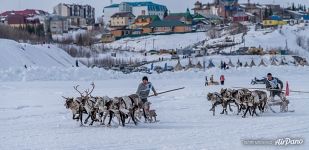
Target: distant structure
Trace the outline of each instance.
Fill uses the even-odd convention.
[[[72,25],[80,26],[87,25],[93,25],[95,22],[95,8],[89,5],[68,4],[63,3],[60,3],[54,7],[53,10],[54,11],[53,13],[60,16],[67,17],[69,18],[71,26]]]
[[[6,24],[12,27],[22,28],[27,26],[37,26],[41,24],[43,24],[45,27],[45,17],[49,15],[50,14],[42,10],[30,9],[24,9],[26,10],[10,11],[6,11],[0,14],[0,17],[1,23]]]
[[[194,8],[192,9],[194,12],[194,14],[200,14],[204,16],[219,16],[225,18],[231,17],[234,13],[236,13],[239,7],[238,2],[238,0],[215,0],[211,3],[203,4],[202,3],[198,1],[194,4]]]
[[[115,13],[124,12],[131,12],[134,16],[147,15],[155,15],[159,16],[161,20],[163,19],[165,14],[167,14],[167,10],[168,11],[166,6],[158,4],[151,2],[147,1],[145,2],[123,2],[119,4],[112,4],[108,6],[104,7],[103,11],[104,15],[103,19],[105,23],[110,24],[111,16],[115,14]]]

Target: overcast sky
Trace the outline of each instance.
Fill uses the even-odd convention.
[[[47,11],[51,13],[54,6],[61,2],[66,3],[91,4],[90,5],[96,8],[96,17],[102,15],[103,6],[104,7],[110,4],[111,0],[0,0],[0,11],[1,13],[8,10],[12,10],[33,9],[41,9]],[[171,12],[183,12],[188,8],[193,8],[193,6],[196,1],[197,0],[113,0],[114,3],[118,3],[122,1],[152,1],[157,3],[166,5]],[[292,3],[290,2],[301,3],[305,3],[309,8],[309,0],[251,0],[251,2],[268,3],[280,4],[286,6],[290,4]],[[205,3],[214,1],[212,0],[199,0],[199,1]],[[238,0],[241,2],[247,2],[247,0]]]

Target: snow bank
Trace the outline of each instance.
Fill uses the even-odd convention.
[[[24,67],[25,64],[28,67],[37,67],[35,66],[44,67],[70,67],[75,64],[75,60],[70,56],[63,50],[52,45],[47,44],[45,45],[34,45],[23,43],[18,43],[12,40],[0,39],[1,50],[0,51],[0,68],[5,69],[12,68],[17,68]]]
[[[104,45],[108,47],[115,49],[119,49],[117,48],[124,49],[128,49],[138,51],[143,50],[147,50],[158,49],[156,50],[165,49],[169,49],[184,48],[200,41],[202,41],[206,39],[206,33],[204,32],[198,32],[194,33],[179,34],[165,35],[153,35],[134,38],[126,38]]]

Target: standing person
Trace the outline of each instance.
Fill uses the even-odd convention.
[[[214,78],[212,74],[210,78],[210,83],[213,83],[214,82]]]
[[[208,80],[206,75],[205,78],[205,86],[208,86]]]
[[[77,59],[76,61],[75,64],[76,62],[76,67],[79,67],[79,64]]]
[[[222,70],[224,66],[223,65],[223,61],[221,61],[220,66],[220,67]]]
[[[147,99],[149,95],[151,89],[156,97],[157,95],[157,93],[154,87],[151,82],[148,81],[148,77],[146,76],[145,75],[142,79],[142,83],[140,83],[136,92],[137,95],[139,95],[143,103],[147,102],[148,101]]]
[[[224,85],[225,78],[224,75],[221,75],[220,78],[221,85]]]

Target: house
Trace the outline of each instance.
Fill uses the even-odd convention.
[[[68,17],[72,19],[73,20],[69,22],[73,22],[75,24],[81,24],[75,21],[82,20],[86,20],[86,24],[89,25],[93,25],[95,22],[95,8],[89,5],[68,4],[63,3],[60,3],[53,8],[54,14],[65,17]],[[78,18],[82,18],[83,19],[78,19]]]
[[[268,7],[259,4],[251,3],[250,2],[248,3],[240,4],[240,9],[247,13],[248,14],[252,14],[253,16],[249,20],[256,23],[258,22],[262,22],[263,18],[265,17],[264,14],[265,16],[265,11],[267,8]]]
[[[221,17],[216,15],[206,15],[208,16],[204,16],[208,22],[210,22],[212,24],[216,25],[220,24],[224,22],[224,18]]]
[[[233,17],[232,16],[233,14],[237,12],[239,7],[238,2],[238,0],[215,0],[211,3],[203,4],[202,3],[198,1],[194,4],[194,8],[191,10],[194,10],[194,14],[200,14],[204,16],[213,15],[219,16],[225,18]]]
[[[135,19],[135,16],[130,12],[118,12],[120,13],[116,13],[111,16],[111,22],[110,27],[115,28],[120,27],[120,28],[129,26],[133,24]]]
[[[218,6],[218,2],[209,3],[205,4],[200,3],[202,2],[196,1],[195,5],[194,3],[194,8],[192,9],[194,12],[194,14],[199,14],[204,16],[211,15],[218,15],[218,13],[220,8]]]
[[[50,32],[53,34],[60,34],[67,33],[69,30],[69,25],[68,18],[66,17],[54,15],[55,16],[51,16],[49,17],[50,27]]]
[[[123,2],[119,4],[114,4],[104,7],[103,11],[104,17],[103,19],[105,23],[110,24],[111,18],[112,15],[119,12],[131,12],[134,16],[147,15],[157,15],[162,20],[167,12],[168,11],[166,6],[162,5],[147,1],[143,1],[145,2]]]
[[[160,16],[154,15],[141,15],[139,16],[135,19],[135,20],[134,24],[135,28],[142,27],[147,25],[155,21],[160,21],[162,20],[158,17]]]
[[[191,25],[188,25],[182,22],[178,21],[162,20],[164,21],[157,21],[153,22],[150,24],[144,27],[143,28],[143,33],[180,33],[191,32],[192,30],[192,29]]]
[[[128,29],[124,27],[125,28],[118,28],[111,30],[111,34],[116,38],[114,39],[118,39],[122,37],[127,35],[131,35],[132,34],[132,30]]]
[[[190,13],[189,9],[186,9],[188,10],[184,13],[171,13],[167,15],[164,19],[164,20],[169,21],[180,21],[186,24],[191,25],[193,21],[193,17]]]
[[[24,9],[26,10],[14,11],[7,11],[0,14],[0,18],[2,23],[7,24],[13,27],[25,27],[26,25],[35,26],[42,24],[45,26],[45,19],[49,14],[46,12],[41,10],[29,9]]]
[[[233,22],[238,22],[249,21],[249,15],[247,13],[240,11],[242,12],[237,12],[237,13],[233,15]]]
[[[193,21],[192,23],[194,30],[199,31],[205,31],[209,29],[210,27],[211,29],[211,23],[210,21],[205,18],[207,17],[205,17],[200,14],[197,14],[193,15]]]
[[[266,4],[265,6],[267,7],[268,11],[271,11],[273,16],[274,15],[280,16],[282,14],[283,10],[283,7],[282,9],[280,5],[272,4]]]
[[[282,25],[286,25],[287,23],[285,20],[284,22],[280,16],[272,15],[274,16],[271,16],[268,18],[264,20],[263,21],[263,25],[264,27],[268,27]]]

